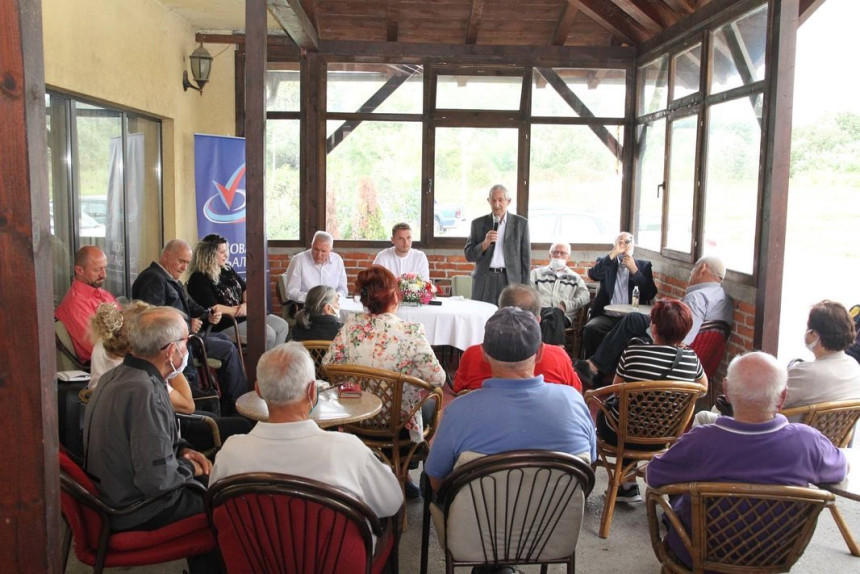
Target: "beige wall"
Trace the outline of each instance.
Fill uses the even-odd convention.
[[[194,243],[197,235],[194,190],[193,133],[235,135],[234,90],[234,52],[232,46],[206,45],[209,52],[216,57],[210,79],[202,96],[195,91],[184,92],[182,88],[182,70],[187,69],[187,57],[195,48],[194,31],[187,21],[152,0],[43,0],[43,18],[45,79],[47,87],[162,119],[164,203],[164,231],[166,239],[180,237]]]

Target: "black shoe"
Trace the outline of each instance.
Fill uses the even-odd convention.
[[[579,359],[574,362],[574,368],[584,386],[587,386],[592,389],[594,383],[593,378],[595,374],[591,370],[587,360]]]
[[[623,485],[619,486],[617,497],[617,501],[629,503],[641,502],[642,498],[639,489],[638,484],[634,484],[626,487]]]
[[[420,487],[414,481],[410,480],[406,483],[405,490],[405,495],[407,500],[413,500],[421,498],[421,494]]]

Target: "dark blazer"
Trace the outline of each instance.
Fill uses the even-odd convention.
[[[591,316],[599,316],[604,314],[603,309],[611,301],[619,266],[616,258],[611,258],[607,255],[597,260],[596,264],[588,271],[589,278],[600,282],[599,290],[592,304]],[[657,295],[657,289],[653,279],[651,263],[647,260],[635,259],[636,264],[638,269],[636,273],[631,275],[628,281],[628,297],[632,298],[632,293],[635,286],[639,287],[639,298],[642,303],[649,303]]]
[[[204,307],[188,296],[182,284],[171,276],[156,262],[152,262],[150,266],[141,272],[135,280],[132,286],[132,297],[157,306],[169,306],[183,312],[190,318],[204,318],[208,313],[208,309]]]
[[[310,327],[305,329],[298,321],[291,330],[291,338],[296,341],[317,340],[333,340],[342,326],[337,317],[330,315],[321,315],[311,321]]]
[[[523,217],[508,212],[506,216],[507,220],[505,227],[504,246],[504,259],[508,284],[529,284],[529,276],[531,268],[531,254],[528,221]],[[473,281],[473,299],[475,294],[483,292],[483,286],[496,245],[492,244],[486,251],[482,251],[481,244],[493,225],[492,213],[472,220],[469,238],[463,252],[467,260],[475,263],[475,268],[472,273]]]

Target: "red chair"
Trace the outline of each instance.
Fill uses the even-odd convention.
[[[64,572],[72,540],[74,537],[76,557],[83,563],[93,567],[98,574],[106,567],[142,566],[172,561],[208,552],[215,548],[215,539],[209,527],[205,513],[200,513],[153,531],[130,531],[111,533],[109,517],[134,511],[156,500],[152,498],[121,509],[112,508],[100,498],[93,482],[85,472],[67,453],[60,451],[61,509],[67,525],[63,545]]]
[[[387,521],[386,529],[368,506],[342,490],[311,479],[275,473],[246,473],[225,478],[212,485],[206,495],[207,512],[216,535],[226,567],[232,573],[350,574],[362,572],[366,574],[381,572],[389,561],[390,572],[397,572],[397,556],[400,530],[394,523],[394,519]],[[372,534],[378,536],[377,549],[374,555]]]
[[[731,333],[730,325],[722,321],[707,321],[702,324],[696,337],[690,345],[691,349],[695,351],[709,380],[714,376],[724,356],[726,345]]]

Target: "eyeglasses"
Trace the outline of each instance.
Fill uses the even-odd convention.
[[[168,342],[160,348],[160,350],[164,350],[171,345],[171,344],[180,342],[185,341],[187,342],[190,337],[190,335],[189,335],[182,338]]]
[[[633,243],[633,239],[632,238],[629,238],[625,239],[620,239],[619,238],[618,243],[629,244]]]
[[[551,251],[550,254],[553,257],[561,258],[562,257],[568,257],[569,253],[562,251]]]

